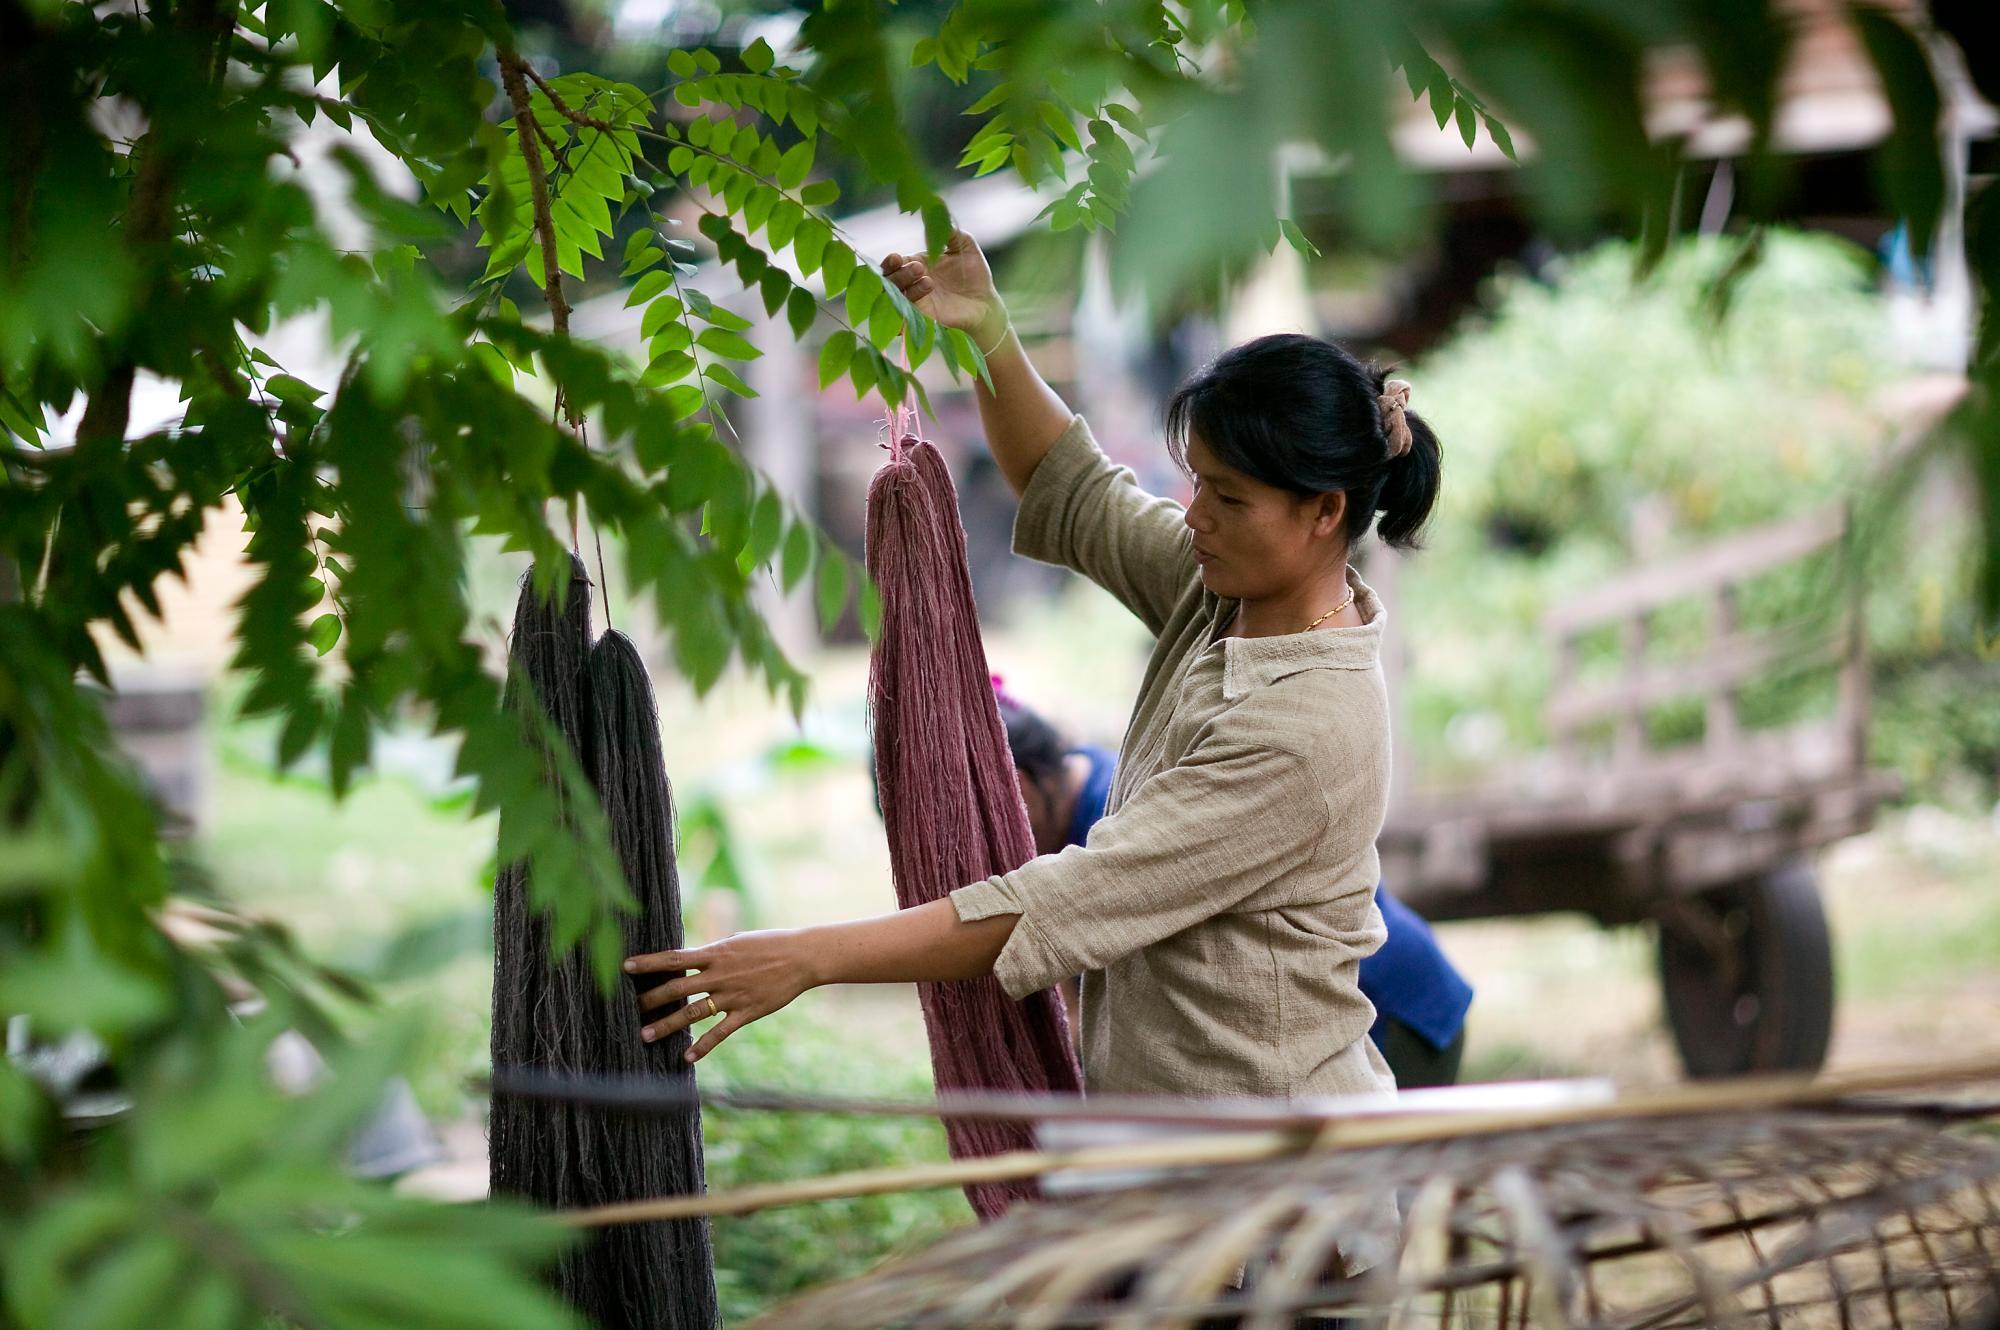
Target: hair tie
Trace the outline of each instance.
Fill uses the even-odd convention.
[[[1406,454],[1412,445],[1413,436],[1406,418],[1406,409],[1412,387],[1407,381],[1392,379],[1385,382],[1383,391],[1378,398],[1378,405],[1388,446],[1387,458],[1392,460]]]

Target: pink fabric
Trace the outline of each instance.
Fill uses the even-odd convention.
[[[882,623],[871,661],[869,693],[878,782],[899,905],[905,908],[941,899],[958,887],[1016,868],[1034,856],[1032,834],[1020,796],[980,637],[956,495],[943,459],[931,444],[904,438],[871,483],[868,497],[866,562],[882,594]],[[1051,990],[1014,1003],[990,975],[974,981],[920,985],[937,1088],[1078,1094],[1082,1086],[1059,993]],[[1032,1128],[1026,1123],[956,1120],[946,1123],[950,1151],[958,1159],[1034,1147]],[[1038,1194],[1032,1181],[969,1185],[968,1200],[984,1220]]]

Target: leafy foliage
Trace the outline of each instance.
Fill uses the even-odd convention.
[[[1776,215],[1785,179],[1769,147],[1775,80],[1791,37],[1767,4],[1482,4],[1114,0],[1096,7],[962,0],[911,48],[884,0],[840,0],[808,15],[793,53],[675,49],[655,92],[579,70],[546,75],[495,6],[470,0],[194,0],[135,8],[37,0],[0,9],[0,1007],[29,1016],[38,1038],[88,1032],[133,1103],[81,1157],[65,1148],[49,1093],[10,1064],[0,1069],[0,1276],[12,1323],[560,1325],[525,1275],[552,1250],[547,1228],[501,1209],[441,1213],[341,1181],[329,1148],[399,1046],[349,1060],[323,1095],[283,1102],[264,1086],[259,1059],[281,1021],[333,1032],[313,992],[338,980],[304,974],[276,935],[244,933],[228,962],[261,989],[271,1017],[235,1026],[212,977],[152,922],[179,878],[139,781],[112,751],[90,680],[106,682],[105,635],[131,643],[206,524],[242,515],[254,576],[233,634],[244,709],[275,724],[281,761],[322,763],[336,795],[368,768],[383,726],[414,715],[454,742],[477,810],[502,809],[509,855],[531,858],[560,946],[583,945],[608,976],[625,897],[587,787],[569,764],[576,833],[562,829],[491,663],[493,642],[466,599],[468,537],[487,534],[555,571],[582,520],[623,540],[629,584],[656,604],[680,670],[705,690],[736,662],[797,708],[806,683],[751,605],[754,578],[811,591],[823,619],[874,609],[865,577],[732,448],[727,408],[763,347],[715,281],[731,273],[797,338],[820,336],[820,380],[901,401],[933,354],[954,374],[986,374],[970,338],[936,328],[881,279],[831,213],[844,182],[890,195],[937,249],[953,219],[903,113],[908,80],[936,76],[971,98],[967,174],[1008,170],[1050,194],[1049,225],[1116,232],[1115,270],[1169,295],[1208,288],[1280,242],[1311,249],[1279,204],[1277,148],[1304,141],[1335,165],[1339,218],[1361,243],[1390,245],[1421,232],[1427,184],[1400,166],[1389,136],[1393,70],[1440,121],[1521,154],[1528,196],[1552,227],[1619,224],[1664,253],[1679,150],[1644,134],[1639,77],[1647,47],[1682,41],[1707,62],[1717,103],[1750,123],[1748,216]],[[1878,186],[1921,243],[1942,202],[1935,86],[1919,35],[1860,7],[1854,21],[1896,111]],[[1952,425],[1983,482],[1987,612],[2000,610],[2000,320],[1985,320],[1973,393]],[[566,284],[616,264],[642,314],[644,364],[570,336]],[[319,321],[342,366],[324,379],[271,353],[298,321]],[[299,148],[331,123],[340,216],[302,170]],[[1988,193],[1969,230],[1976,272],[2000,271],[2000,211]],[[183,406],[169,424],[133,420],[135,386],[177,384]],[[442,256],[468,231],[486,253],[469,283]],[[682,193],[703,210],[697,236],[677,235],[664,200]],[[409,199],[377,179],[368,139],[419,187]],[[75,413],[74,447],[42,447],[62,413]],[[546,328],[508,296],[539,287]]]

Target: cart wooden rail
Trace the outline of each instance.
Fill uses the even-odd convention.
[[[1867,828],[1897,781],[1866,766],[1867,672],[1860,581],[1853,573],[1850,512],[1839,505],[1724,538],[1676,560],[1616,578],[1558,607],[1543,622],[1557,664],[1545,714],[1551,745],[1539,760],[1473,790],[1419,793],[1396,804],[1381,839],[1385,881],[1433,921],[1580,911],[1607,925],[1655,924],[1665,1005],[1684,1063],[1695,1076],[1817,1067],[1825,1056],[1833,1006],[1832,952],[1809,859],[1815,850]],[[1776,729],[1746,729],[1738,712],[1741,691],[1776,672],[1829,669],[1837,680],[1832,715]],[[1831,553],[1827,604],[1796,622],[1752,629],[1738,622],[1742,587],[1776,570]],[[1655,616],[1690,601],[1705,606],[1706,642],[1695,657],[1662,663],[1648,651]],[[1704,719],[1699,741],[1661,746],[1648,736],[1649,711],[1698,698]],[[1606,631],[1618,637],[1619,669],[1610,677],[1585,677],[1578,644]]]

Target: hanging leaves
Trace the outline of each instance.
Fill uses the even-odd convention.
[[[135,648],[204,530],[241,516],[249,577],[232,625],[230,672],[244,711],[271,724],[276,757],[344,790],[365,781],[387,718],[422,716],[452,749],[475,811],[499,810],[509,852],[531,856],[556,938],[604,957],[624,895],[579,792],[580,825],[560,820],[488,663],[493,642],[469,604],[468,532],[554,569],[568,542],[550,516],[575,506],[625,546],[629,586],[653,601],[678,667],[699,691],[741,666],[797,710],[805,683],[757,616],[751,588],[764,575],[873,632],[880,607],[851,562],[742,463],[727,416],[772,336],[819,337],[818,380],[862,395],[920,393],[893,350],[987,378],[971,338],[920,318],[839,230],[840,179],[892,196],[935,250],[951,227],[935,168],[914,143],[884,10],[822,5],[805,15],[795,68],[760,41],[726,57],[701,47],[668,52],[657,103],[631,84],[536,63],[524,119],[495,119],[493,19],[454,7],[273,0],[212,29],[190,23],[201,7],[32,6],[5,53],[7,259],[0,267],[0,559],[16,572],[0,605],[0,785],[17,796],[0,857],[0,1008],[98,1035],[134,1105],[55,1193],[42,1186],[61,1119],[46,1094],[0,1063],[0,1178],[20,1202],[0,1232],[11,1309],[32,1324],[565,1324],[532,1279],[561,1237],[501,1206],[447,1212],[351,1184],[333,1165],[335,1145],[406,1046],[373,1039],[305,1101],[271,1096],[261,1063],[277,1028],[338,1032],[311,992],[341,987],[267,929],[233,943],[271,1004],[269,1023],[232,1025],[204,973],[150,924],[173,884],[151,802],[113,752],[100,707],[78,680],[107,677],[106,637]],[[1424,186],[1398,164],[1375,86],[1390,67],[1454,141],[1516,155],[1511,129],[1532,133],[1539,164],[1514,177],[1539,218],[1590,224],[1665,215],[1673,150],[1645,136],[1643,58],[1667,41],[1697,52],[1718,99],[1765,141],[1796,32],[1766,5],[1602,6],[1557,24],[1528,0],[1422,9],[1419,34],[1386,8],[1276,0],[1127,10],[955,5],[912,53],[921,78],[944,78],[971,118],[960,178],[1010,171],[1048,195],[1051,228],[1119,231],[1113,257],[1167,287],[1228,268],[1245,238],[1313,251],[1304,217],[1277,217],[1267,166],[1276,144],[1304,137],[1344,164],[1331,207],[1361,234],[1402,238]],[[1845,14],[1889,102],[1875,189],[1922,252],[1944,203],[1938,88],[1921,38],[1893,12],[1858,4]],[[538,328],[503,293],[565,277],[628,281],[642,363]],[[338,229],[289,166],[298,133],[324,119],[380,145],[418,192],[402,198],[351,152],[328,159],[347,196]],[[324,320],[345,361],[338,377],[283,367],[254,343],[291,318]],[[1988,354],[1973,367],[1984,387],[1957,416],[1993,533],[2000,522]],[[705,292],[699,242],[781,327],[762,332]],[[134,432],[131,387],[142,376],[176,385],[183,402],[169,429]],[[1990,206],[1971,219],[1969,259],[1983,289],[2000,260]],[[546,272],[526,152],[541,160],[553,273]],[[446,258],[461,225],[486,253],[472,283]],[[2000,606],[2000,541],[1986,541],[1983,607]],[[156,1220],[171,1212],[219,1242],[169,1243]],[[675,229],[676,194],[709,213],[698,238]],[[137,140],[114,139],[97,97],[119,99]],[[594,445],[549,419],[557,389]],[[73,447],[41,449],[63,418],[80,422]],[[1175,162],[1197,164],[1203,189],[1175,188]]]

